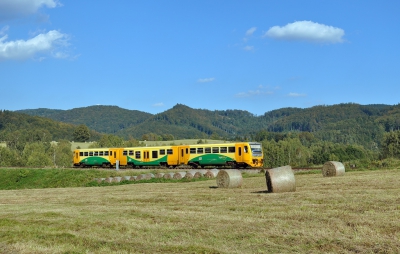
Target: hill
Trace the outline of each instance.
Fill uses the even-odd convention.
[[[219,110],[213,111],[202,109],[195,109],[179,104],[164,112],[154,115],[140,111],[123,109],[116,106],[93,106],[68,110],[34,109],[16,111],[25,114],[50,118],[54,120],[72,124],[83,124],[98,132],[117,135],[125,138],[132,137],[140,139],[146,135],[150,137],[160,137],[167,139],[204,138],[208,137],[228,139],[254,139],[260,131],[279,133],[298,132],[310,132],[317,138],[337,143],[356,144],[367,146],[379,144],[385,131],[400,129],[400,106],[379,104],[373,105],[362,105],[350,103],[328,106],[317,106],[303,109],[299,108],[284,108],[267,112],[263,115],[256,116],[247,111],[241,110]]]

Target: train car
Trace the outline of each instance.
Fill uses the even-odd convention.
[[[131,147],[123,148],[123,155],[125,158],[128,167],[136,168],[161,166],[162,167],[175,167],[182,164],[187,164],[188,160],[187,156],[188,152],[188,146],[156,146],[152,147]]]
[[[200,167],[204,168],[206,166],[228,166],[234,168],[259,167],[263,167],[263,154],[262,147],[260,143],[252,142],[241,142],[237,143],[208,144],[189,145],[189,156],[187,164],[195,168]]]
[[[78,149],[74,150],[73,157],[73,166],[76,167],[94,167],[92,166],[99,167],[116,167],[117,162],[121,166],[126,166],[127,164],[126,157],[123,156],[123,148],[94,148],[92,149]]]

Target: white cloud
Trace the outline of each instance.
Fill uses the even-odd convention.
[[[307,94],[295,93],[291,93],[293,92],[290,93],[286,96],[293,97],[305,97],[306,95]]]
[[[253,27],[249,29],[246,31],[246,36],[250,36],[253,35],[253,34],[256,30],[258,28],[255,27]]]
[[[264,90],[263,90],[261,86],[261,89],[254,90],[250,90],[246,92],[241,92],[235,95],[235,97],[241,98],[248,97],[261,96],[274,94],[273,93],[272,91]]]
[[[0,36],[1,36],[5,35],[9,28],[9,26],[7,26],[3,27],[0,31]]]
[[[42,6],[46,6],[48,8],[54,8],[60,5],[57,0],[0,0],[0,21],[8,20],[33,14],[37,12]]]
[[[254,46],[250,46],[248,45],[243,48],[245,51],[250,51],[254,50]]]
[[[0,38],[0,60],[22,60],[30,58],[35,56],[36,54],[48,52],[52,52],[54,57],[59,58],[63,58],[67,57],[66,53],[57,50],[61,47],[67,46],[68,36],[55,30],[53,30],[46,33],[42,33],[38,35],[33,38],[27,40],[23,40],[7,41],[8,36],[6,35]]]
[[[205,83],[214,81],[216,79],[214,78],[204,78],[202,79],[198,79],[197,82],[201,83]]]
[[[265,33],[264,37],[266,36],[277,39],[290,40],[298,40],[314,42],[321,43],[340,43],[344,41],[342,37],[343,37],[345,33],[344,30],[336,27],[321,24],[310,21],[295,21],[297,22],[287,24],[287,25],[282,27],[278,26],[273,26]]]
[[[151,106],[155,107],[163,107],[164,105],[164,103],[160,102],[158,103],[156,103]]]

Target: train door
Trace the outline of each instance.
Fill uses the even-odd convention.
[[[179,146],[178,151],[179,149],[178,161],[179,159],[179,164],[183,164],[187,165],[188,163],[190,154],[189,153],[189,146]]]
[[[149,162],[150,160],[150,154],[149,150],[144,150],[143,153],[143,162]]]

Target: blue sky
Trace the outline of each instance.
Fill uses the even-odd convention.
[[[0,0],[0,109],[11,110],[43,108],[68,109],[97,105],[115,105],[125,109],[138,110],[154,114],[168,110],[178,103],[197,109],[221,110],[234,109],[246,110],[256,115],[261,115],[269,111],[286,107],[308,108],[317,105],[330,105],[342,103],[377,104],[394,105],[400,103],[400,1],[325,0],[321,1],[221,1],[147,0],[123,1],[11,0]]]

